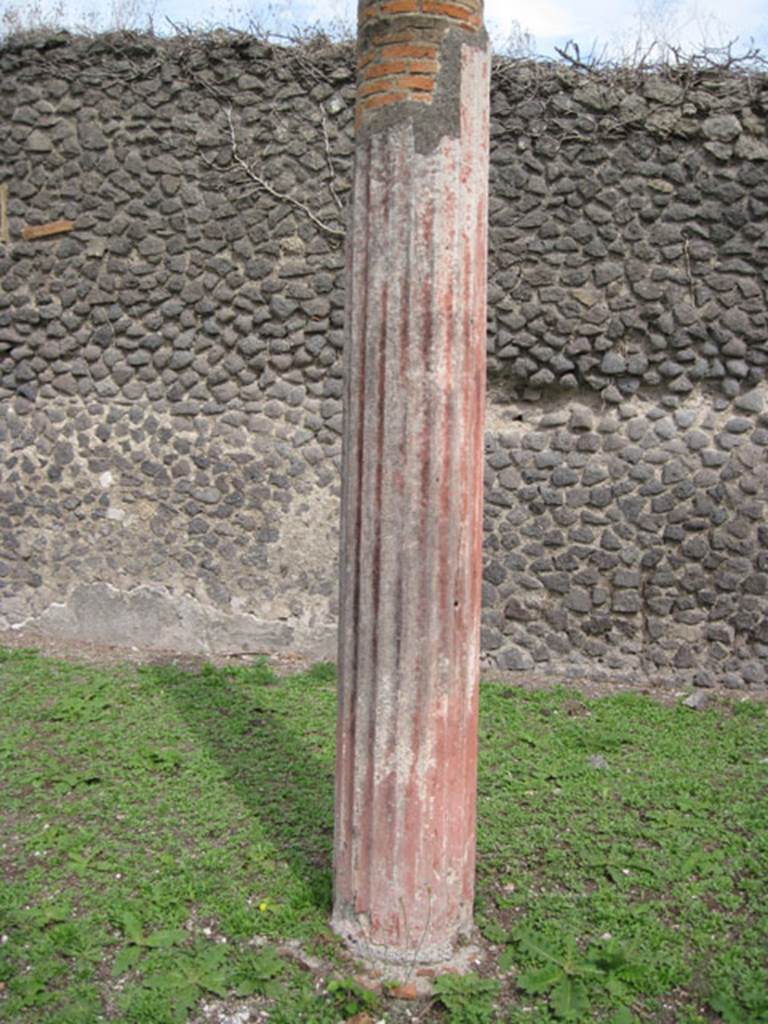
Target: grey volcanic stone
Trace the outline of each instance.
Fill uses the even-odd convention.
[[[693,710],[702,710],[709,704],[709,697],[706,692],[702,690],[698,690],[690,695],[682,701],[683,706],[687,707]]]
[[[78,138],[81,146],[87,150],[105,150],[108,146],[108,142],[101,128],[95,122],[81,122],[78,126]]]
[[[26,141],[26,146],[31,153],[41,154],[53,151],[53,144],[47,133],[37,129],[30,133]]]
[[[333,634],[345,314],[343,241],[311,217],[344,228],[336,197],[346,204],[352,182],[354,74],[345,55],[301,56],[253,41],[244,51],[224,40],[183,54],[174,40],[131,42],[131,75],[118,42],[90,48],[73,39],[46,52],[45,76],[9,42],[1,47],[11,245],[0,255],[0,537],[3,541],[0,623],[31,617],[86,631],[90,602],[102,596],[115,629],[156,614],[161,637],[212,645],[221,614],[241,624],[244,650],[261,634],[281,643]],[[493,80],[488,331],[489,414],[487,424],[483,651],[500,665],[523,672],[539,666],[671,676],[682,686],[732,678],[763,688],[768,647],[766,337],[768,197],[764,163],[768,155],[753,76],[701,76],[690,93],[664,75],[611,85],[574,69],[538,67],[532,96],[530,67],[520,61]],[[398,374],[409,373],[426,325],[385,323],[371,305],[367,334],[354,339],[356,357],[377,358],[375,327],[404,331],[403,364],[390,367],[385,395],[356,395],[371,442],[382,402],[385,433],[405,422],[403,472],[419,458],[419,411],[400,406]],[[242,198],[229,182],[228,129],[212,93],[233,94],[232,119],[245,159],[270,185]],[[432,385],[438,374],[472,371],[441,356],[424,369],[425,416],[460,415],[437,404]],[[74,231],[31,243],[19,238],[21,225],[74,219]],[[456,543],[455,529],[430,508],[422,526],[440,543]],[[447,330],[462,306],[456,284],[446,284],[446,303],[435,310]],[[425,472],[457,473],[457,452],[429,452]],[[72,580],[125,588],[80,597]],[[408,550],[401,524],[392,524],[392,551]],[[412,267],[411,288],[427,283]],[[34,553],[35,570],[16,549]]]
[[[497,656],[496,660],[499,667],[503,669],[517,671],[530,669],[534,667],[534,662],[533,658],[528,651],[518,647],[510,647]]]
[[[764,400],[763,395],[760,391],[752,390],[736,397],[733,402],[736,408],[749,412],[756,413],[762,412],[764,405]]]
[[[625,372],[627,368],[626,360],[621,354],[609,351],[604,356],[599,367],[603,373],[613,374],[621,374]]]
[[[740,133],[742,129],[739,118],[732,114],[722,114],[711,116],[704,121],[702,125],[702,132],[706,139],[723,142],[729,142],[736,138]]]

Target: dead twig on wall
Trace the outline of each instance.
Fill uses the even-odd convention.
[[[268,180],[255,169],[241,151],[231,105],[227,102],[230,98],[223,90],[189,66],[185,66],[185,72],[193,83],[209,95],[219,104],[226,118],[228,129],[229,157],[231,161],[256,188],[244,192],[237,196],[237,202],[246,199],[255,194],[264,193],[299,210],[307,217],[327,236],[340,240],[345,237],[345,230],[338,228],[318,217],[308,205],[292,195],[275,188]],[[335,173],[332,165],[330,143],[324,116],[322,126],[326,159],[330,175],[329,189],[334,202],[339,210],[343,212],[343,204],[339,197],[334,184]],[[201,160],[206,166],[220,175],[222,168],[207,158],[203,154],[199,154]]]
[[[7,199],[8,197],[7,184],[0,184],[0,243],[9,243],[9,234],[7,210]]]
[[[343,212],[343,204],[336,191],[334,182],[335,174],[332,161],[332,155],[325,114],[321,115],[321,122],[326,160],[330,176],[329,188],[332,196],[339,210]]]
[[[257,191],[263,191],[279,201],[284,202],[298,209],[314,223],[321,231],[332,237],[342,239],[346,235],[343,230],[335,227],[318,217],[309,206],[290,194],[279,191],[257,172],[245,158],[241,155],[231,107],[226,107],[225,112],[229,129],[230,156],[232,161],[257,187]],[[331,191],[341,209],[341,204],[332,186]]]

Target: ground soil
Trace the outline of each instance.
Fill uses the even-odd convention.
[[[246,651],[223,655],[206,655],[181,651],[163,650],[147,646],[92,643],[41,634],[33,629],[0,630],[0,647],[15,648],[34,648],[46,656],[98,665],[123,664],[175,664],[193,672],[207,662],[219,665],[251,662],[254,658],[264,656],[278,675],[297,674],[310,666],[311,660],[299,653],[285,650],[265,651]],[[483,672],[482,677],[504,685],[534,690],[560,685],[579,691],[586,698],[595,698],[623,692],[645,694],[665,704],[677,703],[691,692],[691,687],[652,683],[647,678],[633,679],[625,675],[615,677],[605,674],[598,676],[574,676],[542,671],[507,672],[494,668]],[[735,702],[746,699],[768,701],[768,687],[736,690],[716,685],[706,690],[707,702]]]
[[[0,630],[0,648],[34,648],[46,656],[93,665],[146,664],[174,664],[193,672],[207,662],[219,665],[248,662],[263,655],[277,674],[290,676],[309,668],[310,660],[298,653],[289,651],[246,651],[224,656],[209,656],[180,651],[160,650],[147,646],[88,643],[40,634],[34,630]],[[623,692],[642,693],[666,704],[678,703],[690,694],[690,688],[651,683],[646,679],[570,676],[541,672],[503,672],[493,668],[483,673],[484,677],[506,686],[534,690],[559,685],[578,691],[583,699],[597,698]],[[190,1019],[190,1024],[256,1024],[269,1019],[268,1001],[260,997],[248,999],[204,999]],[[429,980],[422,985],[403,986],[402,998],[388,998],[385,1020],[392,1024],[436,1024],[445,1019],[428,995]],[[768,701],[768,689],[736,690],[716,686],[706,690],[706,706],[719,706],[727,715],[729,705],[745,699]],[[281,953],[298,961],[313,974],[319,991],[327,978],[338,972],[338,965],[305,956],[299,944],[295,943],[290,947],[280,948]],[[476,933],[474,948],[477,958],[471,968],[482,975],[496,977],[495,965],[498,950]],[[377,983],[372,976],[355,974],[360,967],[350,960],[349,974],[376,991]],[[348,1019],[348,1024],[378,1024],[379,1015],[360,1014]],[[657,1024],[672,1024],[678,1018],[673,1003],[669,1003]],[[587,710],[577,697],[573,698],[573,715]],[[508,986],[509,978],[498,976],[503,986]]]

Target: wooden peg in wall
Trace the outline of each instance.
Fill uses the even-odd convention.
[[[0,244],[9,242],[7,210],[7,184],[0,184]]]
[[[65,232],[71,231],[76,225],[73,221],[61,219],[44,225],[27,226],[23,227],[21,232],[23,240],[29,240],[41,238]]]

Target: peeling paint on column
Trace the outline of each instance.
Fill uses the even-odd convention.
[[[340,604],[340,676],[337,749],[334,927],[357,954],[394,963],[435,963],[449,958],[458,938],[471,929],[474,884],[477,692],[479,645],[485,356],[489,56],[479,0],[444,3],[433,0],[369,0],[360,4],[360,65],[355,185],[349,242]]]

